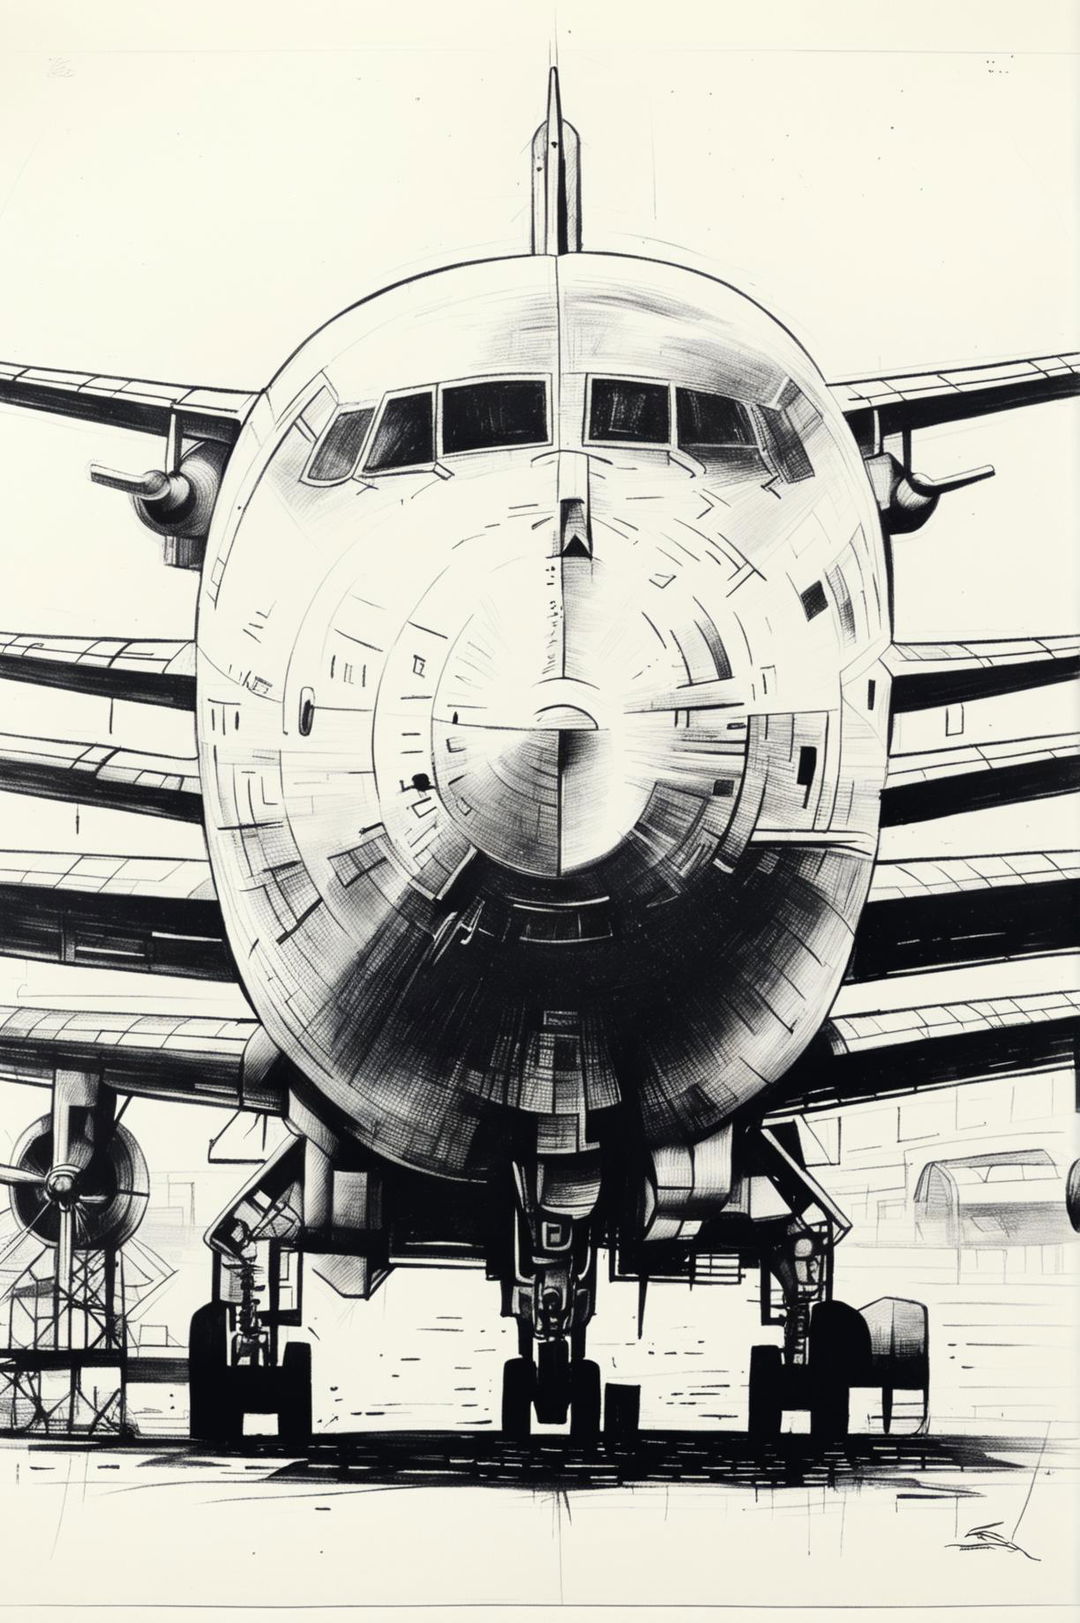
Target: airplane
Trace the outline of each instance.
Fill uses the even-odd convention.
[[[633,1390],[602,1387],[587,1341],[602,1254],[617,1281],[676,1280],[702,1284],[760,1270],[762,1320],[782,1333],[750,1354],[749,1432],[769,1439],[799,1410],[817,1438],[846,1435],[852,1386],[880,1386],[886,1428],[896,1392],[927,1393],[926,1309],[896,1298],[856,1308],[833,1298],[833,1251],[850,1225],[810,1167],[802,1128],[818,1110],[1073,1064],[1080,998],[1064,992],[876,1010],[873,986],[889,976],[1076,947],[1076,867],[1071,853],[888,863],[877,858],[882,828],[1074,791],[1080,784],[1075,734],[898,750],[894,720],[1075,679],[1080,637],[903,645],[893,637],[893,559],[949,492],[991,476],[992,467],[930,477],[913,460],[919,430],[1078,394],[1080,354],[828,383],[794,335],[750,297],[699,269],[582,247],[579,135],[563,117],[557,69],[532,147],[531,251],[451,265],[374,292],[316,330],[259,394],[0,365],[0,402],[161,436],[161,466],[141,475],[93,466],[90,478],[127,494],[171,567],[200,572],[197,626],[189,642],[2,634],[0,677],[194,712],[198,762],[99,741],[0,737],[0,789],[201,824],[207,860],[91,859],[78,852],[5,854],[0,950],[25,957],[237,982],[252,1009],[247,1020],[12,1007],[0,1011],[0,1077],[50,1089],[50,1106],[0,1171],[18,1217],[52,1243],[63,1283],[80,1248],[123,1243],[145,1207],[146,1168],[116,1102],[127,1095],[232,1107],[241,1122],[280,1116],[289,1130],[209,1230],[213,1291],[190,1327],[191,1434],[211,1444],[239,1440],[252,1413],[270,1413],[290,1446],[311,1433],[311,1348],[301,1338],[304,1265],[346,1298],[368,1300],[395,1267],[485,1267],[519,1336],[503,1374],[500,1423],[510,1438],[559,1424],[584,1443],[637,1425]],[[838,991],[866,985],[858,1013],[833,1013]]]

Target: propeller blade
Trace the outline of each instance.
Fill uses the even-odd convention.
[[[20,1167],[0,1163],[0,1184],[13,1185],[31,1185],[43,1188],[45,1180],[44,1174],[36,1173]]]
[[[59,1208],[59,1233],[56,1262],[56,1277],[62,1305],[70,1306],[73,1281],[74,1238],[75,1213],[73,1208],[64,1206]]]

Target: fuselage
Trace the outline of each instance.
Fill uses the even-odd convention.
[[[198,730],[209,852],[232,949],[254,1011],[311,1088],[364,1144],[401,1163],[446,1176],[483,1177],[524,1130],[549,1154],[583,1148],[611,1110],[650,1146],[698,1140],[764,1097],[818,1030],[834,998],[868,888],[887,753],[889,608],[879,514],[856,446],[816,367],[789,333],[748,298],[702,274],[646,259],[578,253],[501,259],[450,268],[392,287],[343,312],[294,354],[258,401],[230,458],[208,542],[198,620]]]

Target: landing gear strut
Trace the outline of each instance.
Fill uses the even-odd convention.
[[[243,1440],[247,1416],[269,1417],[276,1421],[277,1442],[288,1449],[306,1448],[312,1428],[311,1347],[297,1340],[280,1346],[280,1330],[301,1324],[298,1177],[303,1145],[297,1140],[274,1157],[208,1235],[213,1253],[213,1299],[192,1316],[189,1347],[190,1433],[193,1439],[214,1445],[236,1444]]]
[[[898,1388],[917,1395],[919,1427],[926,1422],[928,1383],[928,1338],[926,1309],[920,1303],[884,1297],[859,1311],[831,1297],[832,1256],[837,1234],[832,1212],[818,1210],[797,1215],[762,1263],[764,1320],[783,1323],[784,1346],[758,1345],[751,1349],[748,1403],[748,1432],[755,1439],[766,1440],[780,1434],[785,1411],[808,1410],[811,1437],[822,1443],[840,1442],[848,1435],[852,1388],[880,1388],[883,1431],[890,1432],[894,1411],[894,1394]],[[771,1311],[771,1281],[779,1283],[784,1303],[778,1315]]]
[[[531,1167],[515,1167],[514,1245],[511,1277],[504,1277],[504,1312],[518,1321],[519,1354],[504,1365],[502,1395],[502,1430],[507,1437],[526,1438],[530,1434],[533,1414],[540,1423],[562,1425],[569,1419],[571,1437],[587,1444],[599,1437],[601,1418],[601,1383],[599,1365],[585,1356],[586,1328],[594,1310],[596,1270],[595,1209],[600,1187],[599,1159],[594,1153],[536,1159]]]

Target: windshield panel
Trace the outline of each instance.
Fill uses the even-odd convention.
[[[726,446],[752,447],[754,443],[753,431],[747,408],[740,402],[720,395],[678,387],[676,394],[678,444],[682,448],[695,452]]]
[[[787,407],[762,407],[758,408],[765,428],[766,447],[780,475],[786,482],[793,483],[812,477],[814,470]]]
[[[385,405],[365,467],[370,472],[434,463],[434,433],[433,400],[431,390],[419,393],[391,398]]]
[[[492,448],[547,443],[548,437],[545,384],[541,381],[518,379],[445,386],[442,390],[442,447],[445,454]]]
[[[612,379],[593,379],[591,391],[589,438],[595,441],[628,441],[666,446],[670,440],[669,388],[666,384]]]
[[[369,427],[374,414],[374,408],[342,410],[330,425],[312,456],[306,475],[309,480],[322,483],[338,482],[349,477],[355,468]]]

